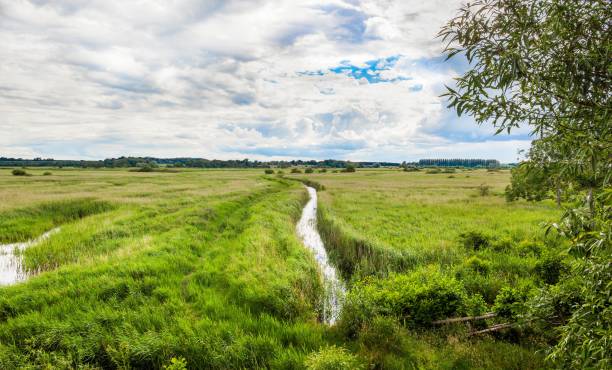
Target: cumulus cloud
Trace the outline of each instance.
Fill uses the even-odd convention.
[[[459,6],[461,0],[403,1],[379,0],[255,0],[99,1],[81,0],[0,0],[0,133],[0,155],[69,158],[100,158],[123,155],[198,156],[213,158],[342,158],[356,160],[409,160],[427,156],[486,156],[512,162],[516,151],[530,143],[525,131],[500,143],[501,138],[492,138],[492,128],[476,126],[471,120],[457,119],[438,95],[466,65],[459,62],[444,63],[440,57],[441,45],[434,35]]]

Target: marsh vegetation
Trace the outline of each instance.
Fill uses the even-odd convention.
[[[529,332],[517,328],[470,340],[467,325],[432,327],[432,321],[458,315],[474,315],[495,310],[512,314],[513,304],[566,271],[557,267],[557,248],[537,225],[560,215],[554,203],[505,202],[502,191],[509,181],[509,172],[470,171],[470,178],[391,170],[358,170],[354,173],[315,172],[270,176],[259,170],[183,170],[179,173],[55,169],[52,176],[12,177],[10,170],[0,170],[0,225],[3,243],[27,241],[57,226],[62,230],[22,251],[24,268],[39,272],[24,282],[0,289],[0,368],[31,366],[126,368],[158,368],[185,360],[187,368],[302,368],[344,363],[358,367],[411,368],[454,368],[461,366],[476,368],[542,368],[543,356],[536,352],[543,344]],[[303,183],[318,186],[318,228],[331,262],[347,287],[346,307],[331,327],[321,320],[326,287],[314,254],[303,245],[295,228],[309,198]],[[478,188],[485,180],[492,187],[490,196],[478,197]],[[484,326],[504,322],[502,318],[491,318]]]

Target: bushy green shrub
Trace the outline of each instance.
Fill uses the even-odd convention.
[[[166,365],[162,368],[165,370],[186,370],[187,368],[187,361],[182,357],[177,358],[173,357],[171,360],[169,365]]]
[[[567,272],[569,269],[568,265],[564,261],[563,256],[557,254],[549,253],[545,253],[540,260],[538,260],[535,266],[535,271],[540,279],[547,284],[555,284],[559,282],[559,279],[562,274]]]
[[[292,168],[291,171],[291,173],[295,174],[299,173],[303,173],[302,172],[300,169],[296,168]]]
[[[356,169],[354,165],[350,164],[349,164],[341,171],[344,172],[351,173],[356,172]]]
[[[28,174],[25,170],[21,169],[16,169],[12,170],[12,175],[17,176],[27,176]]]
[[[272,169],[265,169],[265,174],[274,174],[274,170]]]
[[[487,304],[482,295],[478,294],[474,294],[466,299],[466,306],[465,310],[467,315],[472,316],[476,316],[484,314],[488,309]]]
[[[343,347],[329,346],[309,355],[305,363],[307,369],[312,370],[338,370],[363,369],[362,365],[356,356],[352,354]]]
[[[485,302],[493,304],[498,294],[503,287],[507,285],[507,282],[502,278],[497,275],[493,274],[484,275],[477,273],[472,270],[463,268],[456,272],[456,277],[463,285],[468,295],[481,295]]]
[[[327,171],[327,169],[323,168],[321,169],[319,169],[318,172],[321,173],[326,173]]]
[[[461,243],[465,248],[473,250],[480,250],[489,247],[491,244],[492,238],[484,233],[477,231],[467,231],[459,235],[459,239]]]
[[[403,171],[406,172],[417,172],[421,170],[417,167],[411,166],[405,166],[404,168],[403,166]]]
[[[284,173],[284,171],[280,170],[278,170],[277,173],[279,175],[283,175]]]
[[[315,171],[311,168],[306,168],[305,171],[305,173],[310,174],[314,172]]]
[[[52,173],[48,171],[45,171],[43,174],[43,176],[48,176],[52,175]]]
[[[500,316],[506,318],[515,319],[520,315],[525,312],[525,303],[527,300],[527,295],[524,290],[510,287],[503,287],[496,298],[492,309]]]
[[[349,336],[353,336],[360,331],[363,325],[377,315],[397,317],[402,322],[411,326],[421,326],[430,324],[434,320],[446,318],[463,312],[465,307],[466,292],[461,284],[452,277],[448,277],[433,269],[428,268],[407,274],[393,274],[386,278],[369,278],[356,283],[351,291],[347,296],[339,327]]]

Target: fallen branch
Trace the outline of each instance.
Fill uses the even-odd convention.
[[[494,325],[486,329],[476,331],[469,333],[470,336],[483,334],[485,333],[498,331],[503,329],[512,327],[513,326],[517,324],[515,323],[502,323],[504,324],[500,324]]]
[[[479,316],[470,316],[466,317],[452,318],[441,320],[433,321],[432,324],[437,325],[447,324],[461,322],[480,320],[496,317],[497,315],[496,313],[492,312]]]

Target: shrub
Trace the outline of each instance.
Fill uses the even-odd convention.
[[[420,169],[416,167],[412,166],[405,166],[403,169],[404,172],[416,172],[420,171]]]
[[[481,184],[478,188],[478,192],[480,196],[487,196],[490,194],[491,186],[485,184]]]
[[[306,168],[304,172],[308,174],[310,174],[314,172],[315,171],[311,168]]]
[[[277,173],[279,175],[283,175],[284,173],[284,171],[280,170],[278,170]]]
[[[455,173],[456,171],[456,169],[454,168],[444,168],[446,169],[442,170],[442,173]]]
[[[12,170],[12,175],[17,176],[27,176],[28,174],[25,170],[21,169],[16,169]]]
[[[486,302],[483,297],[479,294],[474,294],[466,300],[466,314],[470,316],[476,316],[484,314],[488,309]]]
[[[169,365],[166,365],[162,368],[165,370],[186,370],[187,368],[187,364],[186,360],[182,357],[177,358],[173,357],[171,360]]]
[[[309,355],[305,362],[306,368],[310,370],[338,370],[361,369],[363,368],[356,356],[352,354],[342,347],[329,346]]]
[[[327,171],[327,169],[323,168],[321,169],[319,169],[318,172],[321,173],[326,173]]]
[[[354,165],[350,164],[349,164],[341,171],[344,172],[351,173],[356,172],[356,169]]]
[[[535,271],[540,279],[547,284],[557,284],[561,275],[568,271],[569,267],[567,265],[564,261],[562,256],[557,254],[548,253],[543,256],[541,260],[538,260],[535,266]]]
[[[291,171],[291,173],[295,174],[299,173],[303,173],[302,172],[300,169],[296,168],[292,168]]]
[[[431,169],[427,169],[425,173],[428,174],[438,174],[442,172],[439,168],[429,168]]]
[[[489,247],[491,244],[491,238],[483,233],[476,231],[468,231],[459,235],[459,239],[463,246],[469,249],[476,250],[480,250]]]
[[[455,178],[455,176],[453,175],[451,175],[446,178]]]
[[[265,174],[274,174],[274,170],[272,169],[265,169]]]
[[[445,276],[433,269],[423,269],[409,274],[395,274],[383,279],[366,279],[356,283],[351,291],[347,296],[340,323],[340,328],[349,336],[353,336],[360,331],[364,324],[369,322],[371,318],[379,315],[396,317],[404,323],[413,326],[429,325],[434,320],[446,318],[464,311],[464,303],[466,296],[464,288],[456,279]]]
[[[492,310],[502,317],[511,319],[515,319],[525,311],[525,303],[527,299],[527,294],[523,291],[515,288],[507,287],[503,287],[497,296]]]
[[[43,176],[48,176],[52,175],[52,173],[48,171],[47,171],[43,173]]]

